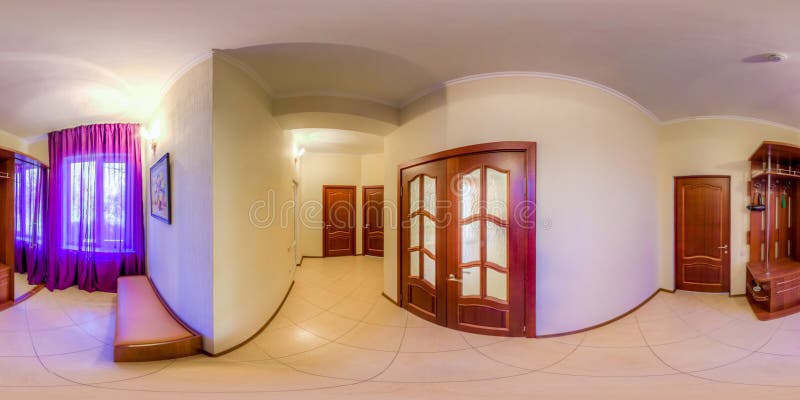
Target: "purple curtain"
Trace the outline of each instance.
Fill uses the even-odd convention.
[[[50,160],[50,179],[46,234],[48,244],[46,285],[50,290],[66,288],[77,284],[82,290],[116,292],[117,277],[127,275],[140,275],[144,273],[144,243],[141,152],[138,124],[104,124],[86,126],[50,133],[49,138]]]
[[[48,170],[41,164],[18,158],[15,162],[14,188],[15,192],[14,208],[15,226],[14,267],[16,272],[28,275],[28,281],[32,284],[43,283],[46,270],[44,238],[44,227],[45,199],[46,193],[45,184]]]

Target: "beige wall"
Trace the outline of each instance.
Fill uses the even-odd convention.
[[[47,137],[45,138],[31,142],[27,145],[28,150],[28,154],[49,165],[49,141]]]
[[[387,199],[396,200],[397,165],[411,159],[442,150],[471,144],[508,140],[536,141],[538,146],[537,175],[537,333],[541,335],[576,330],[609,320],[637,306],[658,288],[657,253],[657,154],[658,126],[639,110],[621,99],[598,89],[570,82],[543,78],[506,77],[473,81],[450,86],[415,103],[405,110],[401,127],[385,139],[385,191]],[[396,298],[396,228],[387,225],[385,244],[385,293]],[[393,211],[387,209],[386,220],[389,225]]]
[[[29,147],[28,143],[23,140],[19,137],[3,130],[0,130],[0,147],[22,152],[27,154],[29,151]],[[40,160],[46,163],[50,162],[46,159],[42,159]]]
[[[361,184],[367,186],[384,185],[384,154],[369,154],[361,156]]]
[[[214,351],[214,332],[212,258],[212,240],[213,236],[212,215],[212,64],[209,60],[198,65],[181,77],[165,95],[150,125],[150,129],[161,132],[156,154],[152,153],[149,146],[145,146],[143,167],[145,198],[149,196],[147,182],[149,167],[166,153],[170,153],[172,181],[172,225],[150,218],[149,207],[145,208],[147,231],[147,259],[148,273],[165,300],[180,317],[204,337],[204,348],[208,351]]]
[[[764,124],[740,120],[722,119],[707,120],[692,120],[663,126],[659,138],[659,199],[658,214],[660,230],[659,270],[660,286],[669,289],[674,288],[674,177],[689,175],[731,175],[731,294],[741,294],[745,293],[745,277],[749,251],[746,241],[746,233],[749,229],[749,216],[745,207],[747,203],[747,182],[749,178],[749,158],[762,141],[769,140],[800,144],[800,134],[795,131]]]
[[[295,266],[293,248],[293,219],[281,217],[291,211],[292,183],[297,177],[294,161],[294,145],[291,135],[281,129],[271,115],[270,99],[264,90],[252,79],[220,57],[214,55],[213,128],[213,214],[214,240],[213,244],[214,352],[219,353],[239,344],[257,332],[277,310],[292,283]],[[270,215],[276,218],[272,221],[267,221]]]
[[[363,185],[382,185],[384,176],[383,171],[384,165],[383,154],[370,154],[366,155],[350,154],[307,152],[301,159],[301,175],[302,201],[305,212],[301,229],[301,251],[304,256],[323,256],[322,231],[322,185],[349,185],[356,186],[356,251],[357,255],[362,253],[362,189]]]

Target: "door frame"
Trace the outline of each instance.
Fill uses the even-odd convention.
[[[354,194],[353,203],[353,212],[351,216],[351,224],[353,227],[351,235],[351,256],[356,256],[356,221],[357,205],[355,196],[357,192],[357,187],[354,185],[323,185],[322,189],[323,211],[323,228],[322,232],[323,252],[323,257],[328,257],[328,249],[326,237],[327,229],[324,228],[328,223],[328,202],[326,194],[327,189],[334,189],[338,188],[343,189],[352,189]]]
[[[293,229],[293,249],[294,265],[299,266],[302,261],[302,256],[300,250],[300,209],[301,205],[300,196],[300,185],[298,181],[292,178],[292,193],[293,205],[292,209]]]
[[[407,161],[398,165],[397,174],[397,222],[403,221],[400,208],[402,204],[402,170],[430,162],[453,157],[479,153],[516,151],[525,153],[526,189],[526,200],[533,202],[534,208],[531,214],[534,224],[534,229],[527,229],[527,250],[525,255],[524,282],[525,301],[524,319],[525,337],[531,338],[536,337],[535,323],[536,309],[536,199],[536,142],[520,141],[503,141],[471,145],[449,149]],[[402,235],[398,226],[396,263],[397,279],[397,295],[396,304],[402,308],[403,291],[402,284]]]
[[[381,189],[384,194],[384,205],[385,203],[385,194],[384,185],[363,185],[362,188],[362,251],[362,255],[366,256],[367,250],[367,231],[366,224],[367,208],[366,191],[369,189]],[[385,226],[381,228],[385,230]],[[385,249],[385,244],[384,245],[384,251]]]
[[[731,257],[733,250],[731,239],[732,231],[731,223],[732,219],[731,196],[731,175],[704,175],[682,175],[673,177],[673,265],[673,284],[672,293],[677,290],[678,273],[679,265],[678,242],[678,200],[677,183],[678,179],[693,178],[718,178],[727,179],[729,192],[728,197],[728,241],[727,276],[727,289],[730,296],[731,284]]]

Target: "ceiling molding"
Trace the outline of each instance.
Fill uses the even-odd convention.
[[[270,96],[275,99],[286,99],[296,97],[314,96],[327,97],[338,97],[373,102],[402,110],[417,101],[440,90],[453,86],[470,82],[488,79],[518,77],[561,80],[600,90],[629,104],[644,114],[655,123],[662,126],[697,120],[728,120],[741,121],[770,126],[800,134],[800,127],[793,126],[769,120],[751,117],[734,115],[715,115],[684,117],[662,121],[651,111],[643,105],[632,98],[617,90],[597,82],[573,76],[560,74],[532,71],[507,71],[478,74],[452,79],[426,89],[399,104],[375,98],[350,93],[321,91],[301,92],[282,94],[275,94],[274,90],[267,84],[263,77],[245,63],[231,55],[221,50],[211,50],[196,56],[175,72],[165,84],[160,95],[159,102],[177,81],[195,66],[209,59],[215,55],[236,67],[259,84],[262,89]],[[19,137],[29,144],[48,138],[46,134],[30,138]]]
[[[213,51],[206,51],[194,57],[171,75],[169,79],[165,82],[159,95],[158,102],[160,104],[164,97],[179,79],[196,66],[209,59],[212,57]]]
[[[734,115],[709,115],[707,116],[698,116],[678,118],[660,122],[660,125],[665,126],[686,122],[708,120],[725,120],[740,121],[769,126],[790,131],[800,135],[800,128],[777,122],[758,118]]]
[[[426,89],[412,97],[401,105],[402,109],[418,100],[437,91],[456,85],[469,82],[487,79],[517,77],[551,79],[565,81],[597,89],[620,99],[628,103],[643,113],[656,123],[660,123],[660,119],[650,110],[632,98],[612,88],[596,82],[572,76],[559,74],[531,71],[506,71],[502,72],[498,72],[479,74],[466,76],[446,81],[442,84]]]

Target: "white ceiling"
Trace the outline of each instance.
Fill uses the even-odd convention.
[[[569,75],[604,84],[636,100],[662,120],[705,115],[736,115],[764,119],[800,128],[800,30],[798,1],[706,0],[342,0],[148,0],[124,1],[67,0],[3,0],[0,10],[0,128],[27,138],[76,124],[109,121],[145,121],[156,106],[163,88],[174,74],[209,49],[239,49],[228,52],[252,65],[278,96],[313,93],[344,94],[400,105],[434,85],[463,76],[500,71],[534,71]],[[787,52],[792,58],[780,64],[742,62],[748,56],[774,50]]]

